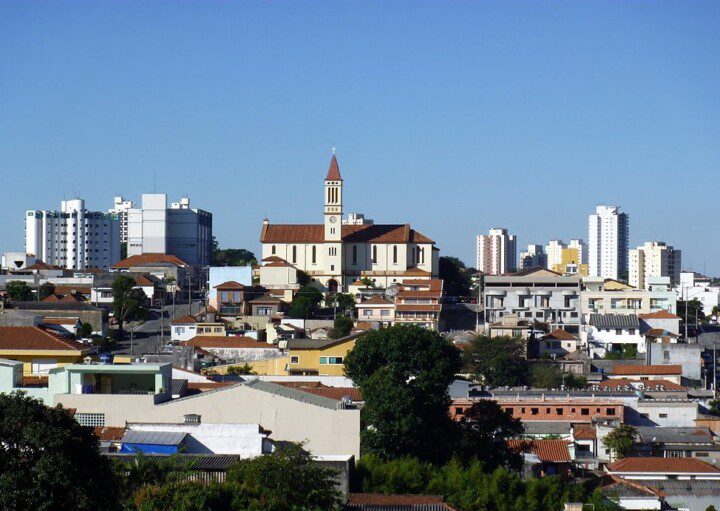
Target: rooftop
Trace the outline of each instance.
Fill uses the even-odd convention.
[[[33,350],[66,351],[84,353],[89,351],[88,347],[76,341],[64,338],[41,328],[32,326],[0,326],[0,350]]]
[[[566,440],[523,440],[513,439],[507,441],[508,447],[512,450],[523,453],[530,452],[535,455],[543,462],[569,463],[571,460]]]
[[[682,375],[682,365],[615,365],[611,374],[616,375]]]
[[[189,265],[176,256],[168,254],[154,253],[144,253],[146,254],[135,255],[122,260],[110,267],[114,269],[121,269],[139,266],[150,265],[161,263],[170,264],[180,267],[186,267]]]
[[[622,459],[607,465],[606,470],[612,473],[652,473],[675,474],[701,473],[712,474],[720,474],[720,469],[710,464],[695,458],[684,457],[680,458],[640,457],[631,457]]]
[[[362,225],[342,225],[342,242],[362,243],[366,242],[379,243],[435,243],[429,238],[411,228],[409,224],[366,224]],[[261,236],[261,243],[324,243],[324,224],[264,224]]]

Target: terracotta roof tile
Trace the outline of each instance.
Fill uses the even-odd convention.
[[[242,290],[246,287],[245,286],[235,281],[229,281],[221,283],[213,287],[217,288],[215,289],[224,290]]]
[[[406,225],[366,224],[362,225],[342,225],[342,242],[352,242],[361,243],[365,242],[380,243],[404,243],[408,242],[423,243],[435,243],[430,239]],[[261,243],[324,243],[324,225],[320,224],[268,224],[263,226],[261,238]],[[429,274],[423,271],[422,275]]]
[[[570,333],[564,330],[560,329],[556,329],[545,336],[545,338],[550,338],[562,340],[571,340],[578,341],[577,337]]]
[[[359,388],[353,387],[328,387],[319,382],[272,382],[280,385],[300,390],[339,401],[344,397],[349,397],[355,402],[359,402],[363,401]]]
[[[652,313],[640,314],[639,317],[643,319],[681,319],[680,317],[667,311],[663,310],[660,310]]]
[[[596,430],[594,426],[590,425],[582,424],[573,426],[573,436],[575,440],[594,440],[596,437]]]
[[[125,259],[111,266],[114,269],[120,269],[149,264],[166,263],[170,263],[180,267],[186,267],[189,265],[176,256],[168,254],[154,253],[144,253],[146,254],[135,255]]]
[[[125,427],[96,427],[92,429],[94,433],[101,441],[112,441],[117,442],[121,441],[125,433]]]
[[[571,460],[566,440],[533,440],[529,441],[523,440],[507,440],[508,447],[513,450],[520,452],[531,452],[537,456],[542,462],[570,462]]]
[[[45,350],[85,352],[89,351],[88,347],[76,341],[67,339],[38,327],[16,326],[0,326],[0,350]]]
[[[393,305],[393,302],[390,301],[378,295],[376,295],[360,303],[359,305]]]
[[[619,460],[606,466],[606,468],[609,472],[622,473],[659,473],[668,474],[691,473],[709,473],[720,474],[720,469],[710,464],[696,458],[685,457],[681,458],[639,457],[632,457]]]
[[[78,318],[63,318],[45,317],[42,322],[45,324],[54,325],[67,325],[72,326],[78,324]]]
[[[615,365],[611,374],[616,375],[682,375],[682,365]]]
[[[441,304],[396,304],[396,312],[439,312],[441,309]]]
[[[613,378],[599,383],[597,386],[600,390],[623,390],[624,387],[633,387],[642,384],[643,390],[650,391],[687,391],[687,388],[667,380],[633,380],[625,378]]]
[[[441,496],[433,495],[395,494],[361,493],[351,493],[348,495],[347,506],[360,506],[364,505],[369,506],[409,506],[433,504],[442,504],[443,500]]]
[[[198,320],[193,316],[189,315],[185,315],[171,321],[171,325],[176,325],[193,324],[198,323]]]

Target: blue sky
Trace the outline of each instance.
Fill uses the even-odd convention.
[[[320,222],[322,217],[322,181],[335,143],[345,183],[345,211],[359,211],[378,222],[406,223],[435,239],[443,252],[474,264],[474,235],[498,225],[517,233],[519,246],[555,238],[587,237],[587,216],[598,203],[620,204],[631,216],[631,244],[660,239],[683,249],[684,267],[719,275],[718,176],[720,164],[720,2],[673,1],[653,2],[191,2],[41,2],[4,0],[0,5],[0,215],[0,251],[23,249],[23,210],[59,208],[59,201],[79,193],[92,209],[108,209],[115,194],[136,198],[152,189],[154,172],[158,191],[166,191],[172,200],[189,193],[193,205],[214,212],[214,231],[222,246],[258,249],[261,220],[266,214],[272,222]]]

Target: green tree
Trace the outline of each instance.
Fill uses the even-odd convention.
[[[375,281],[368,277],[364,277],[358,280],[363,284],[363,286],[370,288],[375,288],[376,286]]]
[[[39,510],[72,509],[83,510],[114,509],[117,501],[117,489],[109,461],[99,453],[99,444],[91,429],[82,426],[64,409],[47,407],[41,402],[22,393],[0,394],[0,491],[3,497],[0,501],[0,510]]]
[[[559,368],[550,364],[534,364],[531,369],[531,373],[530,380],[532,387],[547,389],[559,389],[563,383],[563,375]]]
[[[257,374],[253,369],[251,365],[247,363],[242,364],[244,365],[236,366],[229,366],[227,369],[227,374],[232,375],[252,375]]]
[[[257,262],[255,254],[247,249],[234,249],[230,248],[226,249],[220,249],[217,241],[213,235],[211,243],[211,254],[212,264],[215,266],[243,266],[252,265]]]
[[[113,297],[112,310],[118,325],[118,338],[122,340],[123,334],[123,329],[126,322],[143,319],[146,317],[147,311],[144,306],[146,299],[144,292],[140,289],[136,288],[135,280],[131,277],[126,275],[119,275],[115,279],[112,285]]]
[[[133,498],[133,508],[138,511],[159,511],[163,510],[182,511],[224,511],[232,509],[233,495],[232,488],[228,485],[224,485],[216,483],[207,484],[194,481],[185,481],[181,482],[175,482],[158,485],[147,485],[140,488]]]
[[[334,303],[338,314],[343,314],[352,316],[355,309],[355,301],[354,297],[350,294],[346,293],[338,293],[334,295],[334,300],[330,298],[329,303]]]
[[[687,322],[688,326],[703,322],[706,318],[703,309],[703,304],[697,298],[689,301],[679,300],[677,302],[676,309],[676,313],[682,320],[684,323],[687,314]]]
[[[495,401],[487,400],[480,400],[467,410],[458,424],[459,430],[456,454],[462,461],[468,462],[474,459],[480,460],[486,469],[493,470],[501,465],[518,471],[522,466],[522,457],[508,448],[507,439],[519,437],[524,431],[521,421],[502,409]]]
[[[385,459],[409,455],[428,460],[442,460],[448,455],[453,427],[449,414],[450,399],[447,390],[461,364],[458,351],[453,344],[436,332],[416,326],[400,325],[370,332],[357,339],[355,346],[345,359],[345,372],[360,389],[366,401],[361,413],[366,428],[362,431],[363,446],[366,451],[376,453]]]
[[[332,509],[339,504],[339,495],[335,486],[334,472],[317,464],[309,453],[299,444],[287,443],[278,446],[273,453],[251,459],[243,460],[228,471],[227,481],[236,487],[234,499],[234,509],[260,509],[270,511],[281,511],[291,509]]]
[[[617,460],[626,457],[632,452],[637,434],[637,429],[632,426],[626,425],[621,425],[605,436],[603,442],[613,453]]]
[[[334,321],[333,327],[330,333],[330,337],[334,339],[339,339],[348,336],[352,331],[354,324],[353,320],[346,316],[337,316]]]
[[[92,335],[93,331],[93,327],[90,323],[84,322],[84,324],[83,322],[78,330],[78,337],[83,338],[88,338]]]
[[[709,410],[711,414],[716,415],[720,415],[720,398],[717,398],[710,401],[709,402]]]
[[[480,335],[473,339],[463,354],[465,370],[471,372],[476,380],[492,387],[509,386],[516,386],[525,384],[528,379],[528,366],[524,354],[524,341],[518,338],[504,336],[500,337],[492,337],[484,335]]]
[[[322,293],[315,287],[308,285],[307,286],[301,287],[295,295],[291,304],[290,311],[291,318],[308,319],[312,318],[317,311],[323,298]]]
[[[5,288],[7,294],[11,301],[28,301],[32,300],[33,296],[32,291],[28,286],[26,282],[20,281],[8,281]]]
[[[587,389],[587,378],[583,375],[578,375],[570,373],[563,376],[563,384],[567,389],[578,390]]]
[[[52,283],[46,282],[38,287],[38,299],[42,301],[49,296],[53,295],[55,292],[55,287]]]
[[[471,295],[472,281],[471,273],[462,261],[455,257],[443,256],[439,258],[439,276],[443,281],[443,289],[445,294],[449,296],[460,297],[466,297]]]
[[[304,271],[300,270],[297,271],[297,276],[298,284],[299,284],[301,288],[309,285],[313,282],[309,274]]]

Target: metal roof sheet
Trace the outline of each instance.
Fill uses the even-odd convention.
[[[153,431],[148,431],[128,430],[123,437],[122,442],[124,444],[137,444],[160,445],[178,445],[182,443],[187,433],[183,432]]]

